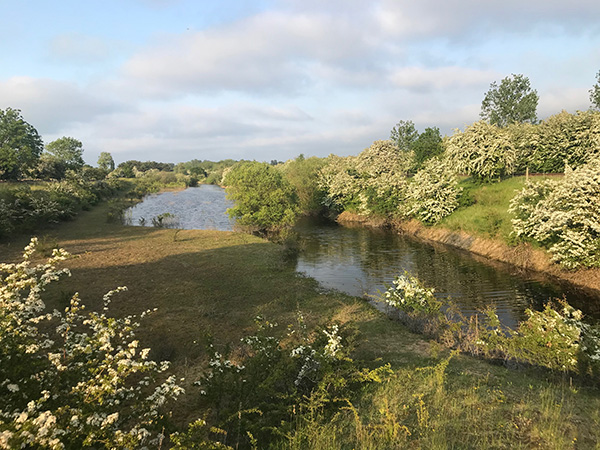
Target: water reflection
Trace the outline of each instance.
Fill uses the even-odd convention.
[[[127,211],[128,220],[130,225],[139,226],[152,226],[152,219],[165,213],[169,213],[175,216],[174,220],[177,228],[186,229],[213,229],[223,231],[232,231],[234,223],[227,214],[226,210],[233,206],[233,202],[226,199],[225,192],[222,188],[214,185],[201,185],[201,186],[184,190],[150,195],[144,198],[143,202],[139,203]]]

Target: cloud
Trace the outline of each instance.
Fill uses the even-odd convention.
[[[392,72],[390,76],[390,80],[395,86],[411,90],[424,92],[439,91],[455,88],[473,88],[480,89],[489,85],[490,81],[500,76],[497,72],[490,70],[482,70],[456,66],[449,66],[447,67],[432,68],[416,67],[403,67]]]
[[[59,62],[64,62],[82,64],[98,63],[107,59],[110,54],[109,46],[105,41],[99,38],[86,35],[79,33],[69,33],[55,36],[49,43],[49,54],[50,58]]]
[[[488,37],[495,33],[521,33],[528,34],[538,29],[547,30],[550,26],[555,30],[578,34],[584,30],[597,32],[600,28],[597,18],[600,13],[600,3],[594,0],[583,0],[572,3],[556,0],[530,0],[526,2],[519,0],[489,0],[484,2],[477,0],[422,0],[417,2],[409,0],[382,0],[374,7],[374,15],[379,25],[388,35],[411,38],[438,37],[455,40],[484,34]]]
[[[315,64],[340,65],[355,65],[357,59],[369,57],[370,44],[362,39],[361,33],[355,33],[352,25],[342,20],[335,20],[327,16],[288,15],[280,13],[268,12],[243,19],[227,26],[176,36],[171,36],[132,58],[124,65],[124,73],[132,85],[146,85],[146,94],[164,96],[198,93],[230,91],[240,91],[250,93],[274,93],[293,95],[306,89],[315,82],[312,70]]]
[[[12,107],[21,110],[25,120],[34,126],[41,134],[50,133],[57,133],[66,128],[72,123],[83,122],[89,122],[100,115],[109,113],[124,108],[122,104],[109,100],[104,96],[95,94],[91,88],[82,88],[71,82],[66,82],[49,79],[40,79],[29,77],[13,77],[5,81],[0,81],[0,98],[4,104],[1,108]]]

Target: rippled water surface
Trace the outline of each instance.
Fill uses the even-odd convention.
[[[406,270],[419,278],[429,287],[434,287],[439,298],[451,297],[464,314],[471,314],[489,305],[494,305],[504,323],[511,326],[524,317],[524,310],[528,307],[540,308],[548,299],[565,297],[570,303],[584,311],[588,316],[598,318],[600,299],[597,295],[536,273],[525,272],[509,265],[490,261],[442,244],[431,244],[384,230],[342,227],[335,224],[304,220],[296,226],[302,250],[297,260],[297,270],[318,280],[324,287],[337,289],[355,296],[371,295],[391,284],[394,278]],[[170,192],[150,196],[131,210],[131,224],[138,224],[141,217],[146,218],[146,225],[151,225],[151,218],[167,212],[175,215],[179,228],[233,230],[233,225],[225,211],[233,204],[226,199],[223,189],[216,186],[204,185],[178,192]]]
[[[386,285],[390,285],[395,277],[407,271],[421,279],[426,286],[435,288],[437,297],[443,299],[450,296],[458,305],[462,312],[469,315],[489,305],[495,306],[502,321],[511,326],[524,317],[524,310],[529,307],[540,308],[548,299],[565,297],[571,304],[581,308],[592,316],[597,316],[594,306],[600,304],[598,296],[536,273],[522,271],[507,264],[495,263],[448,246],[428,243],[384,230],[373,230],[360,227],[352,228],[324,223],[316,224],[312,221],[306,221],[297,227],[302,240],[302,253],[298,259],[297,270],[317,279],[326,287],[337,289],[352,295],[376,294],[378,290],[384,290]]]

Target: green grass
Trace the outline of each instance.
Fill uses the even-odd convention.
[[[173,360],[172,371],[185,378],[186,396],[175,408],[174,422],[181,424],[204,415],[206,411],[199,409],[198,390],[192,384],[206,366],[207,357],[203,343],[210,334],[217,348],[223,349],[253,331],[253,318],[259,314],[282,325],[292,323],[298,310],[303,312],[310,327],[334,320],[344,323],[353,322],[361,334],[354,356],[360,366],[373,367],[389,362],[394,372],[390,379],[365,389],[354,403],[343,409],[330,421],[299,414],[295,433],[275,446],[282,448],[593,448],[600,439],[600,394],[597,388],[534,368],[517,371],[467,356],[455,356],[443,371],[440,365],[448,351],[401,326],[377,311],[363,300],[333,292],[323,293],[315,281],[295,274],[294,265],[284,260],[282,247],[242,233],[126,227],[106,221],[108,205],[103,204],[71,221],[45,230],[46,242],[55,242],[76,256],[66,263],[74,275],[52,286],[47,296],[49,306],[63,308],[73,292],[78,291],[89,310],[100,309],[104,292],[125,284],[130,290],[115,297],[111,311],[115,315],[137,314],[151,307],[159,310],[143,320],[139,333],[143,345],[152,347],[154,357]],[[458,212],[466,222],[469,210],[482,216],[508,202],[509,194],[522,183],[522,179],[512,179],[495,185],[472,187],[477,203]],[[29,237],[21,236],[0,244],[0,261],[17,260]],[[470,219],[471,224],[486,233],[486,226]],[[276,443],[258,442],[259,449]]]
[[[481,184],[470,178],[463,178],[458,185],[463,188],[463,196],[470,201],[470,205],[461,207],[438,223],[438,225],[455,231],[461,230],[476,236],[501,239],[508,243],[513,242],[512,233],[511,215],[508,211],[510,202],[517,192],[525,186],[525,176],[517,176],[499,182],[487,184]],[[546,177],[537,177],[533,180],[541,180]]]

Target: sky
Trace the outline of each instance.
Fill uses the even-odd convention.
[[[46,144],[65,135],[83,141],[85,162],[95,165],[100,152],[110,152],[117,163],[131,159],[178,163],[194,159],[218,161],[222,159],[285,160],[298,156],[357,155],[375,140],[388,139],[393,126],[400,120],[412,120],[419,131],[435,126],[448,135],[479,119],[482,99],[492,83],[514,74],[526,75],[539,96],[538,118],[543,119],[566,109],[569,113],[590,108],[589,93],[600,67],[600,1],[594,0],[191,0],[0,0],[0,109],[19,108],[24,119],[36,128]]]

